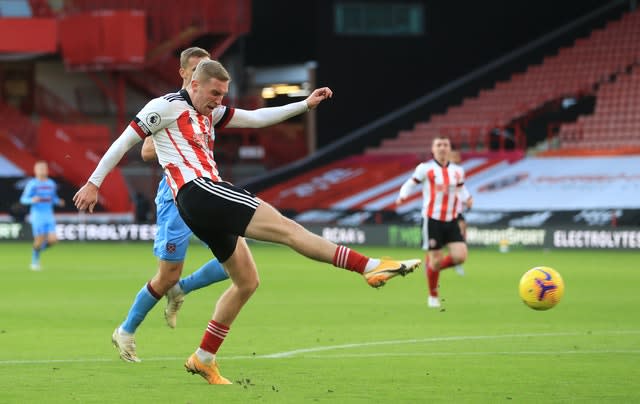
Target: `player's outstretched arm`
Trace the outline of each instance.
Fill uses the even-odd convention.
[[[126,152],[137,143],[141,141],[141,139],[135,130],[128,126],[122,134],[110,147],[101,159],[93,173],[86,184],[74,195],[73,201],[77,209],[81,211],[88,210],[91,214],[98,200],[98,190],[104,179],[107,175],[120,161]]]
[[[332,97],[333,93],[328,87],[325,87],[314,90],[305,100],[276,107],[270,107],[253,110],[236,109],[233,116],[226,127],[235,128],[260,128],[276,124],[303,113],[316,107],[324,100]]]

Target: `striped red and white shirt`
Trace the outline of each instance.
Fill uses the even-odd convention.
[[[214,158],[213,149],[215,138],[215,129],[224,128],[234,115],[235,109],[224,106],[220,106],[213,110],[210,116],[202,115],[195,110],[187,91],[183,89],[176,93],[168,94],[150,101],[135,117],[129,126],[142,138],[152,135],[159,164],[163,167],[169,185],[175,197],[179,189],[185,184],[198,177],[206,177],[216,181],[221,181]]]
[[[441,221],[451,221],[456,219],[459,195],[464,184],[464,169],[459,165],[452,163],[442,166],[435,159],[419,164],[416,168],[412,176],[413,181],[422,185],[423,191],[423,217],[430,218]]]

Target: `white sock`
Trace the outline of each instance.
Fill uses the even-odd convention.
[[[364,273],[370,272],[372,270],[377,267],[380,263],[380,259],[370,258],[369,259],[365,267]]]
[[[180,283],[176,283],[170,290],[174,295],[184,294],[183,290],[182,289],[179,284]]]
[[[123,330],[121,326],[118,329],[118,334],[122,336],[130,336],[134,335],[134,334],[127,332],[124,330]]]
[[[215,361],[216,355],[204,350],[200,348],[198,348],[195,353],[198,358],[202,363],[207,364],[211,363],[211,362]]]

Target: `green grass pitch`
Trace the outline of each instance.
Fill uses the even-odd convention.
[[[251,244],[261,277],[261,286],[234,324],[218,355],[223,375],[235,382],[233,386],[208,386],[202,378],[185,373],[183,363],[198,345],[218,297],[229,281],[189,294],[173,331],[163,323],[164,300],[155,307],[137,333],[138,354],[144,361],[139,364],[121,362],[110,342],[111,332],[123,319],[137,291],[155,272],[156,263],[149,244],[98,244],[62,243],[42,255],[42,272],[29,271],[30,245],[2,242],[0,252],[3,281],[0,296],[0,403],[144,403],[320,402],[343,403],[445,403],[640,402],[640,300],[638,293],[640,275],[637,252],[515,250],[505,254],[492,249],[471,249],[464,278],[449,270],[441,275],[442,310],[427,309],[425,280],[423,270],[392,281],[379,291],[371,288],[356,274],[314,262],[276,245]],[[535,312],[518,300],[518,279],[530,266],[548,265],[560,271],[567,285],[563,301],[551,311]],[[420,250],[366,247],[359,250],[373,256],[387,255],[400,258],[424,257]],[[184,273],[190,273],[210,257],[206,249],[196,244],[190,250]]]

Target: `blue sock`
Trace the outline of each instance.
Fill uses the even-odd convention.
[[[40,254],[40,249],[38,249],[34,247],[32,251],[32,263],[34,263],[34,264],[39,262]]]
[[[121,326],[122,330],[129,333],[134,334],[139,326],[146,316],[147,314],[156,304],[159,301],[160,297],[156,298],[150,289],[150,285],[146,284],[138,293],[128,313],[127,317]]]
[[[228,279],[228,275],[216,258],[209,261],[196,271],[187,277],[180,280],[179,285],[183,292],[187,294],[193,291],[223,280]]]
[[[33,247],[32,256],[32,263],[38,263],[40,258],[40,253],[48,247],[48,244],[46,240],[42,242],[42,244],[37,248]]]

